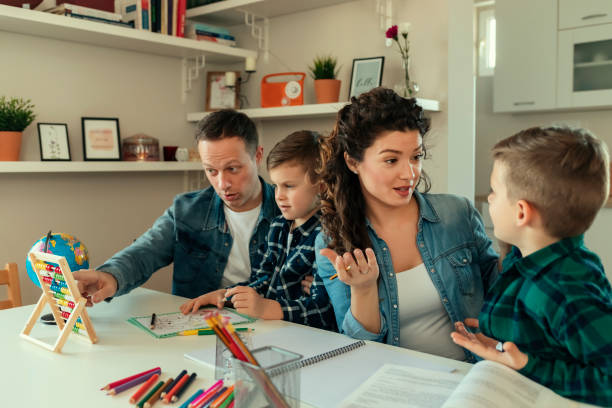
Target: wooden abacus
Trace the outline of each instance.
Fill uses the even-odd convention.
[[[81,295],[68,264],[64,257],[42,252],[31,251],[28,255],[31,264],[39,280],[43,292],[35,308],[20,335],[22,337],[49,350],[60,353],[62,348],[70,333],[74,333],[86,338],[93,344],[97,342],[96,334],[86,309],[86,299]],[[48,304],[61,334],[53,346],[30,336],[31,331],[46,303]]]

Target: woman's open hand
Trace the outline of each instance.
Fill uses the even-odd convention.
[[[347,252],[340,256],[333,249],[325,248],[320,251],[320,254],[326,257],[333,264],[339,279],[354,289],[366,289],[376,285],[377,279],[379,275],[379,270],[374,251],[370,248],[365,249],[365,254],[361,249],[355,249],[352,253]]]

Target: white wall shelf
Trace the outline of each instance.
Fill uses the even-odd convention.
[[[297,119],[323,117],[336,115],[339,110],[348,102],[336,102],[338,103],[315,104],[280,107],[258,108],[246,109],[240,110],[252,119],[269,120],[275,120],[295,118]],[[417,98],[417,102],[427,111],[440,111],[440,106],[439,101],[426,99]],[[187,115],[188,122],[196,122],[200,120],[210,112],[194,112]]]
[[[25,161],[18,161],[16,162],[0,162],[0,174],[5,173],[93,173],[130,172],[161,172],[184,171],[197,171],[202,169],[201,163],[192,161],[180,162],[126,162],[122,161],[112,162],[83,161],[53,162]]]
[[[206,22],[210,24],[215,24],[227,26],[244,24],[244,13],[245,11],[256,16],[270,18],[333,5],[347,2],[355,0],[226,0],[214,3],[190,9],[186,13],[186,18],[193,20]]]
[[[0,5],[0,31],[4,31],[100,46],[105,47],[165,56],[183,58],[199,56],[206,56],[207,62],[224,63],[231,63],[243,61],[247,57],[257,57],[256,51],[226,46],[206,41],[199,41],[140,30],[121,27],[102,23],[87,21],[49,13],[18,8],[4,5]]]

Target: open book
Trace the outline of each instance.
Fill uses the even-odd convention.
[[[383,406],[387,408],[409,407],[414,408],[507,408],[572,408],[593,406],[563,398],[549,389],[525,377],[514,370],[496,362],[484,360],[475,364],[464,378],[459,374],[444,373],[412,367],[386,364],[342,402],[341,408],[363,408],[375,406]]]
[[[302,354],[303,358],[299,366],[301,381],[301,401],[317,407],[336,407],[348,395],[386,363],[391,363],[420,368],[434,373],[445,374],[451,371],[448,367],[424,360],[406,352],[400,348],[379,344],[375,344],[353,339],[345,335],[298,325],[290,325],[262,333],[254,332],[250,348],[255,349],[265,346],[274,346]],[[215,346],[186,353],[185,357],[210,366],[215,365]],[[271,375],[278,374],[271,371]]]

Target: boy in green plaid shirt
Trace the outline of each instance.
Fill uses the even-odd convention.
[[[493,148],[494,164],[488,201],[495,235],[499,240],[514,245],[503,261],[503,270],[488,293],[478,320],[466,319],[465,324],[456,322],[456,331],[451,336],[455,342],[483,358],[500,362],[565,397],[597,405],[612,406],[612,291],[599,257],[584,246],[583,236],[609,195],[609,156],[605,144],[586,131],[563,128],[531,128],[499,142]],[[480,327],[481,333],[472,334],[465,326]]]

